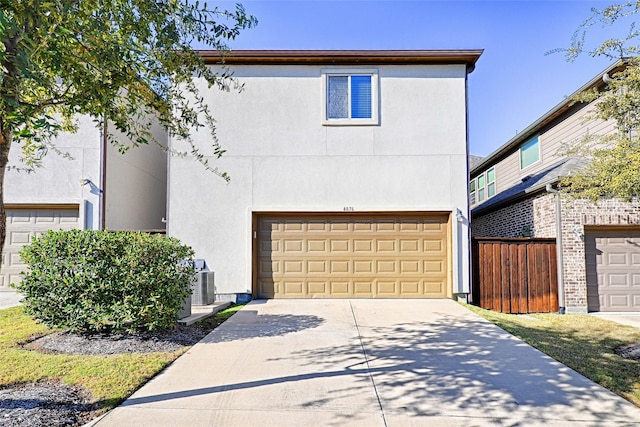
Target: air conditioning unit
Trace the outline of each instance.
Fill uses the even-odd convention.
[[[214,272],[209,272],[201,271],[194,274],[197,275],[196,276],[192,286],[191,305],[209,305],[214,303],[215,297]]]

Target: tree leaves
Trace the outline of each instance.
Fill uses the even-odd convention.
[[[595,47],[586,47],[585,41],[588,29],[598,24],[608,27],[621,23],[626,23],[625,19],[633,17],[640,11],[640,2],[628,2],[624,4],[614,4],[600,10],[592,8],[592,14],[575,33],[570,47],[566,49],[556,49],[565,53],[567,60],[573,60],[582,54],[594,57],[603,56],[618,61],[619,65],[612,74],[603,76],[606,86],[593,88],[577,95],[574,99],[578,102],[593,103],[595,109],[589,119],[615,123],[617,132],[604,135],[590,134],[578,141],[565,154],[582,158],[585,162],[585,166],[561,180],[564,188],[575,197],[589,199],[593,201],[608,198],[618,198],[629,201],[640,195],[640,137],[638,133],[640,126],[640,57],[637,56],[640,48],[636,41],[640,35],[634,22],[628,23],[628,31],[623,38],[608,38]]]
[[[29,162],[35,145],[47,144],[61,128],[60,123],[67,122],[78,113],[94,117],[97,122],[107,121],[116,130],[130,138],[133,146],[153,142],[148,117],[155,117],[167,131],[188,141],[197,158],[207,167],[206,157],[217,157],[222,152],[216,137],[213,115],[192,80],[195,75],[224,90],[234,86],[230,73],[215,74],[190,47],[194,40],[222,53],[227,50],[226,41],[235,38],[241,30],[254,26],[258,22],[239,5],[232,11],[208,8],[206,4],[172,0],[63,0],[48,1],[34,0],[16,0],[4,3],[0,15],[0,37],[3,43],[0,53],[0,62],[3,72],[0,78],[0,129],[8,146],[14,141],[21,144],[24,157]],[[203,153],[190,141],[190,131],[208,125],[213,143],[211,153]]]
[[[634,21],[629,26],[629,30],[624,38],[611,38],[604,41],[594,47],[587,47],[586,40],[589,30],[598,24],[602,27],[612,27],[629,17],[635,15],[640,9],[640,3],[636,2],[628,1],[626,3],[620,4],[614,4],[607,6],[603,9],[591,8],[591,14],[580,26],[573,34],[569,48],[555,49],[549,53],[563,52],[567,61],[574,61],[578,57],[585,54],[593,57],[600,56],[605,56],[615,60],[621,58],[631,56],[638,54],[637,46],[629,45],[629,41],[634,40],[640,33],[636,29]]]
[[[583,150],[579,150],[580,145],[575,148],[574,154],[579,153],[589,159],[588,166],[576,171],[571,175],[562,179],[563,186],[575,197],[584,198],[594,201],[610,198],[618,198],[629,202],[640,194],[640,138],[634,136],[630,138],[618,134],[605,137],[596,137],[596,144],[591,144],[594,137],[587,137],[581,141]]]

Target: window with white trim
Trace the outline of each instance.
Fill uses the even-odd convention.
[[[492,167],[481,174],[469,182],[469,199],[470,205],[474,205],[492,197],[496,194],[495,169]]]
[[[350,70],[332,69],[323,71],[323,124],[328,125],[378,125],[378,75],[376,70]]]
[[[519,150],[520,158],[520,168],[524,169],[540,161],[540,150],[538,136],[536,136],[521,145]]]
[[[475,205],[476,201],[476,189],[475,184],[476,186],[476,180],[474,179],[469,182],[469,191],[470,205]]]
[[[490,198],[494,196],[496,187],[495,180],[495,171],[493,167],[486,172],[486,182],[487,194],[487,198]]]

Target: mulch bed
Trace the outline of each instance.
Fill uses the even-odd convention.
[[[174,329],[167,331],[147,332],[136,334],[106,334],[90,335],[65,332],[58,332],[44,336],[23,344],[22,348],[48,353],[56,353],[90,355],[105,355],[129,353],[170,352],[178,350],[186,346],[192,346],[203,338],[224,321],[214,317],[210,317],[196,324],[189,326],[177,325]]]
[[[622,357],[638,361],[640,361],[640,343],[632,345],[624,346],[616,349],[615,352]]]
[[[78,426],[84,424],[94,417],[95,408],[91,401],[91,395],[80,387],[73,387],[54,381],[44,381],[33,384],[14,385],[0,389],[0,425],[10,427]]]

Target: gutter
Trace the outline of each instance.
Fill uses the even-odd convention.
[[[546,184],[546,191],[550,193],[554,194],[555,204],[555,210],[556,216],[555,220],[556,232],[557,266],[558,294],[559,314],[565,314],[566,309],[565,306],[564,280],[563,273],[563,256],[562,233],[561,203],[560,192],[552,187],[552,183]]]

